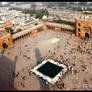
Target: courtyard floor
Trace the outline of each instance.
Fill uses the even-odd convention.
[[[9,48],[6,49],[3,54],[0,58],[0,89],[19,90],[54,90],[52,89],[61,90],[75,90],[79,89],[86,90],[92,90],[92,71],[91,73],[92,65],[92,54],[85,53],[80,52],[82,51],[76,50],[78,47],[79,46],[83,46],[81,47],[83,50],[88,49],[92,49],[92,42],[91,40],[87,41],[84,41],[77,37],[73,34],[70,33],[72,32],[67,32],[61,31],[63,32],[57,32],[53,30],[49,29],[48,30],[44,30],[35,34],[22,38],[16,41],[15,42],[13,47]],[[35,75],[30,73],[30,70],[37,65],[41,61],[43,57],[47,57],[54,56],[52,57],[59,60],[63,63],[69,64],[71,66],[73,70],[71,72],[67,72],[57,85],[53,86],[53,87],[45,83],[47,82],[41,78],[40,78]],[[59,83],[63,83],[64,84],[63,88],[58,87],[58,85],[63,85]],[[14,76],[16,72],[17,73],[16,76]],[[85,66],[84,68],[82,67]]]

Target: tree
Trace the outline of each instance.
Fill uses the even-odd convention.
[[[36,7],[36,4],[34,2],[31,7],[34,8]]]
[[[14,34],[22,31],[21,27],[20,29],[19,27],[15,33],[14,31]]]
[[[19,32],[23,30],[20,28],[16,30],[18,31],[16,32]]]
[[[57,2],[46,2],[46,6],[49,8],[51,8],[57,5]]]
[[[18,10],[24,12],[22,13],[30,14],[30,16],[33,16],[35,13],[37,19],[38,18],[42,18],[44,15],[47,16],[49,15],[49,13],[47,9],[42,9],[36,10],[35,8],[31,9],[27,9],[15,8],[10,8],[10,10]],[[35,4],[31,4],[34,5],[35,7]]]
[[[44,15],[47,16],[49,15],[49,13],[47,9],[41,9],[37,11],[36,14],[36,18],[37,18],[41,19]]]
[[[14,30],[10,27],[6,27],[5,30],[7,32],[11,34],[12,35]]]
[[[72,22],[59,19],[60,20],[55,20],[51,21],[54,22],[63,24],[72,25],[70,26],[75,26],[75,23]]]

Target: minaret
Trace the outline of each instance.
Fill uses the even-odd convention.
[[[84,7],[82,7],[82,11],[84,11]]]

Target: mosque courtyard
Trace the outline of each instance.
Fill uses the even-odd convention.
[[[92,90],[92,71],[91,73],[92,65],[92,40],[86,41],[87,40],[83,40],[77,37],[71,32],[64,31],[60,32],[54,31],[54,29],[50,29],[46,30],[42,30],[42,31],[29,36],[29,35],[23,38],[21,38],[15,41],[13,47],[9,48],[6,49],[3,54],[0,58],[0,89],[19,90],[78,90]],[[44,59],[48,57],[51,57],[56,60],[58,60],[63,63],[72,67],[60,80],[57,84],[52,86],[53,85],[48,84],[45,80],[31,73],[30,70],[32,69],[40,63]]]

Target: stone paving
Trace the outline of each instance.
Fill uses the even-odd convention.
[[[63,31],[61,32],[57,32],[52,29],[47,29],[49,30],[44,30],[35,34],[25,37],[20,39],[15,42],[13,47],[11,48],[7,48],[4,52],[0,59],[0,63],[2,60],[2,62],[0,65],[0,76],[2,75],[2,71],[7,70],[7,72],[5,72],[7,76],[5,77],[7,80],[5,82],[8,80],[11,80],[10,78],[8,79],[7,78],[8,74],[9,73],[11,77],[12,79],[13,78],[13,83],[9,86],[12,86],[9,88],[8,87],[8,82],[6,86],[2,88],[2,86],[0,83],[0,89],[10,89],[14,84],[14,88],[12,89],[18,90],[92,90],[92,71],[91,73],[92,65],[92,41],[90,40],[88,41],[80,39],[70,32]],[[30,72],[31,68],[32,68],[40,63],[43,58],[45,58],[46,57],[52,57],[55,59],[59,60],[63,63],[72,67],[70,69],[64,76],[56,85],[52,86],[46,82],[46,81],[41,78],[38,77]],[[10,64],[11,63],[13,63],[15,67],[12,68]],[[3,60],[4,62],[8,62],[10,63],[9,64],[7,63],[3,64]],[[1,81],[3,79],[1,78],[0,78]],[[4,58],[8,58],[6,59],[4,60]],[[3,72],[3,76],[4,76],[4,72]],[[12,70],[10,71],[8,69]],[[1,83],[3,83],[4,86],[4,82]],[[9,66],[9,68],[7,67]]]

